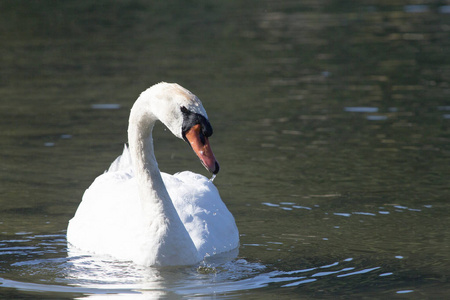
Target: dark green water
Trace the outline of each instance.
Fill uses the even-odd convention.
[[[144,1],[4,1],[0,1],[0,298],[49,298],[100,297],[106,294],[160,298],[199,298],[292,299],[378,298],[441,299],[449,295],[450,245],[449,227],[450,167],[450,7],[446,1],[425,1],[420,5],[405,1],[329,1],[169,1],[157,4]],[[88,185],[121,153],[126,134],[129,109],[140,92],[160,80],[180,83],[202,99],[215,131],[211,143],[222,170],[214,182],[235,218],[242,237],[238,260],[210,263],[215,272],[203,272],[195,267],[170,270],[146,269],[123,263],[86,258],[68,259],[64,232]],[[191,150],[159,126],[155,134],[156,152],[161,170],[171,173],[187,169],[207,175]],[[108,108],[98,104],[117,104]]]

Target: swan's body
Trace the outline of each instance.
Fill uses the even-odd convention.
[[[125,147],[123,154],[114,161],[108,171],[98,177],[86,191],[74,217],[69,223],[67,234],[68,243],[77,248],[94,253],[110,255],[119,259],[131,260],[136,263],[149,266],[188,265],[197,263],[205,257],[232,250],[238,247],[239,239],[238,231],[233,217],[222,201],[215,186],[204,176],[186,171],[172,176],[159,171],[153,151],[152,131],[155,121],[160,120],[171,130],[174,135],[189,142],[207,169],[214,173],[218,173],[219,167],[213,155],[207,138],[212,132],[206,113],[199,99],[193,94],[176,84],[159,83],[142,93],[132,108],[130,115],[128,133],[130,149]]]

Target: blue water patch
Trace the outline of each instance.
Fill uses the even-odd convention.
[[[303,280],[295,282],[281,286],[282,287],[288,287],[297,286],[301,284],[313,282],[317,280],[318,279],[306,279],[304,280]]]
[[[271,207],[278,207],[281,205],[277,204],[276,204],[265,202],[261,204]]]
[[[373,213],[361,212],[352,212],[352,214],[359,215],[375,216],[377,215]]]
[[[394,207],[400,209],[408,209],[408,207],[399,205],[395,205]]]
[[[327,265],[322,266],[319,268],[328,268],[339,265],[339,262],[337,262]]]
[[[106,110],[111,110],[120,109],[121,107],[121,105],[119,104],[95,104],[91,105],[92,110],[93,109]]]
[[[429,9],[428,5],[405,5],[404,7],[404,11],[408,13],[424,13],[429,11]]]
[[[346,262],[348,262],[353,260],[353,258],[348,258],[343,260]]]
[[[335,215],[340,216],[349,217],[352,215],[349,213],[332,213]]]
[[[346,107],[345,106],[344,111],[349,112],[369,113],[373,113],[378,112],[378,108],[376,107]]]
[[[395,205],[393,206],[398,209],[396,211],[406,210],[411,211],[419,212],[422,210],[420,209],[411,208],[404,206],[398,205]]]
[[[345,277],[349,276],[362,274],[370,272],[381,268],[379,267],[376,267],[372,268],[364,269],[362,270],[353,272],[339,275],[336,276],[338,277]]]
[[[369,115],[365,117],[367,118],[365,119],[372,121],[380,121],[387,120],[388,118],[387,116],[381,115]]]
[[[294,210],[292,208],[286,207],[280,207],[281,209],[289,211]]]
[[[446,14],[450,14],[450,5],[442,5],[444,6],[440,6],[438,10],[440,12],[438,13]]]
[[[298,209],[302,209],[311,210],[311,208],[309,207],[303,206],[295,205],[291,207]]]

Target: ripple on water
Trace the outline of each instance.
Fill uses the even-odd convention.
[[[403,212],[407,211],[414,212],[421,212],[422,208],[413,208],[402,205],[392,204],[381,207],[375,208],[373,212],[362,211],[344,212],[324,212],[325,215],[331,214],[337,216],[346,217],[350,217],[354,215],[367,216],[372,216],[370,217],[381,215],[388,215],[394,212]],[[321,207],[319,205],[307,206],[301,205],[295,202],[281,202],[277,203],[265,202],[260,203],[266,207],[281,209],[287,211],[291,211],[301,209],[310,211]],[[432,205],[422,205],[423,208],[432,208]],[[339,195],[332,195],[333,197]]]
[[[367,113],[374,113],[378,112],[378,108],[376,107],[345,107],[344,110],[346,112],[350,112]]]
[[[259,263],[253,263],[243,259],[234,259],[235,255],[227,255],[209,258],[197,266],[190,267],[150,268],[135,265],[129,262],[117,261],[107,257],[103,257],[84,255],[75,251],[68,256],[64,234],[56,235],[28,235],[21,239],[9,239],[0,242],[7,246],[0,248],[0,254],[9,255],[9,259],[4,259],[1,267],[4,275],[0,280],[2,287],[14,288],[22,291],[52,294],[53,293],[82,294],[92,297],[108,295],[110,297],[132,295],[137,299],[152,296],[198,296],[219,295],[225,293],[241,293],[245,291],[267,287],[290,288],[322,280],[365,274],[382,270],[379,266],[359,266],[353,262],[353,258],[347,258],[342,260],[307,268],[288,271],[274,270],[270,271],[267,267]],[[385,271],[379,272],[378,277],[386,276],[391,273]],[[30,245],[22,245],[31,241],[36,244]],[[52,252],[47,251],[51,248]]]

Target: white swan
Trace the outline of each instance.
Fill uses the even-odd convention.
[[[85,192],[75,215],[69,222],[67,233],[67,240],[71,246],[93,253],[110,255],[118,259],[131,260],[138,264],[149,266],[188,265],[197,263],[205,257],[235,249],[239,244],[239,234],[233,217],[222,201],[216,188],[206,177],[187,171],[173,175],[160,172],[154,155],[152,133],[155,122],[159,119],[177,137],[187,141],[200,159],[202,163],[211,173],[216,174],[219,170],[219,166],[211,150],[208,138],[212,133],[212,129],[200,100],[189,91],[178,85],[163,82],[152,86],[141,94],[131,109],[128,129],[129,151],[126,146],[122,154],[114,161],[108,171],[98,177]]]

